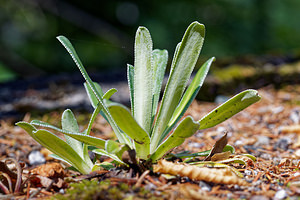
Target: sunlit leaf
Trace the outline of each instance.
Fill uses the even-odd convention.
[[[109,110],[114,119],[117,123],[120,128],[131,138],[134,140],[135,144],[136,151],[139,157],[143,159],[146,159],[149,154],[149,149],[150,139],[147,132],[142,128],[132,116],[130,112],[126,107],[118,105],[110,105]]]
[[[162,157],[165,154],[170,150],[177,146],[181,145],[185,140],[187,138],[191,136],[195,133],[199,126],[199,124],[198,123],[194,121],[192,117],[188,116],[183,120],[181,122],[170,136],[163,142],[161,144],[156,150],[152,156],[151,157],[152,160],[155,161]]]
[[[162,136],[163,139],[169,131],[173,128],[183,115],[191,104],[197,95],[199,91],[202,86],[205,79],[212,63],[215,59],[216,58],[212,57],[202,65],[202,66],[198,71],[191,83],[185,92],[179,104],[173,114],[171,119],[168,124],[168,127],[165,132]]]
[[[152,65],[153,63],[153,75],[152,73],[153,79],[153,96],[152,121],[153,121],[157,111],[157,108],[161,91],[161,89],[163,81],[166,68],[168,60],[168,51],[166,50],[162,50],[156,49],[152,51],[152,56],[153,60]]]
[[[223,104],[213,110],[208,114],[201,119],[199,121],[200,125],[199,130],[208,128],[213,127],[228,119],[237,113],[246,108],[252,104],[260,100],[261,97],[259,96],[257,91],[255,90],[250,89],[242,92],[233,97],[227,101]]]
[[[154,128],[153,133],[151,136],[151,140],[150,153],[154,153],[158,145],[162,134],[167,127],[170,120],[181,98],[187,83],[198,59],[202,46],[204,38],[204,34],[205,30],[204,25],[197,22],[193,22],[188,28],[183,38],[180,46],[172,64],[171,68],[171,72],[165,89],[162,101]]]
[[[132,65],[128,64],[127,64],[127,75],[129,90],[130,94],[131,110],[132,115],[134,115],[134,67]]]

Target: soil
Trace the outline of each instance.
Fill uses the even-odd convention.
[[[84,176],[67,168],[65,164],[51,158],[48,151],[37,143],[25,131],[13,125],[17,118],[2,119],[0,129],[0,161],[10,158],[15,159],[22,163],[24,184],[19,193],[5,195],[0,193],[0,199],[45,199],[59,193],[65,193],[71,182],[80,182],[84,180],[94,180],[99,181],[110,180],[110,184],[115,187],[121,187],[120,182],[136,189],[121,190],[126,193],[133,195],[133,199],[143,199],[136,188],[143,188],[150,192],[143,198],[174,199],[285,199],[300,199],[300,173],[299,169],[300,161],[300,85],[290,85],[276,91],[271,85],[258,90],[262,100],[246,109],[218,126],[199,132],[185,141],[182,145],[175,149],[173,153],[185,151],[197,152],[211,149],[218,138],[222,136],[224,131],[228,131],[228,144],[234,146],[237,154],[250,154],[256,157],[257,161],[252,165],[231,164],[242,173],[249,186],[243,186],[219,184],[209,182],[192,180],[186,177],[168,176],[152,173],[139,174],[129,169],[100,170]],[[186,113],[192,115],[195,119],[199,119],[211,110],[216,107],[216,103],[194,101]],[[112,131],[103,118],[99,117],[94,125],[92,134],[98,137],[105,138],[113,137]],[[61,111],[53,111],[43,115],[32,117],[29,111],[22,120],[29,121],[36,118],[43,120],[55,125],[59,125]],[[75,113],[83,130],[89,115],[77,109]],[[34,164],[30,163],[29,155],[34,152],[40,152],[45,160]],[[110,161],[106,157],[101,160]],[[94,199],[102,199],[96,195]],[[14,166],[8,163],[8,167]],[[108,200],[114,197],[107,197]]]

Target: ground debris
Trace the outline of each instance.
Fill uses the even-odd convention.
[[[24,199],[31,197],[43,199],[59,192],[65,194],[66,188],[70,188],[70,183],[78,183],[84,181],[96,180],[97,185],[104,181],[109,181],[113,189],[120,187],[120,183],[133,187],[144,188],[147,192],[146,197],[150,199],[152,195],[157,199],[264,199],[286,198],[297,199],[300,194],[300,111],[300,86],[295,85],[286,87],[278,91],[270,87],[259,90],[262,100],[246,109],[232,118],[215,127],[197,133],[188,139],[180,146],[175,149],[173,153],[178,153],[184,150],[194,153],[211,149],[217,140],[226,130],[227,134],[228,144],[235,147],[235,155],[251,154],[257,158],[256,162],[244,157],[240,159],[246,159],[247,165],[243,165],[236,163],[227,165],[235,168],[244,176],[243,180],[247,182],[249,186],[244,186],[210,182],[206,180],[198,180],[191,178],[162,174],[160,175],[151,171],[144,174],[140,174],[128,169],[100,170],[87,175],[81,175],[77,172],[65,168],[55,167],[61,161],[46,158],[46,164],[53,164],[52,173],[50,168],[48,172],[44,167],[38,168],[29,164],[28,155],[35,150],[42,152],[43,148],[38,144],[22,130],[14,126],[12,121],[0,121],[0,161],[10,158],[22,161],[26,164],[23,171],[23,180],[28,179],[21,192],[13,197],[1,194],[0,198],[19,198]],[[215,103],[199,102],[194,101],[186,113],[192,115],[195,119],[199,119],[215,107]],[[112,129],[105,123],[103,118],[99,117],[93,127],[92,135],[107,139],[111,137]],[[54,124],[59,122],[60,112],[55,111],[39,118],[42,120]],[[140,190],[123,190],[129,196],[134,196]],[[30,121],[30,115],[25,115],[25,121]],[[35,184],[33,180],[40,181],[44,184]],[[93,190],[100,196],[99,188]],[[28,174],[35,171],[35,175]],[[29,179],[31,175],[36,179]]]

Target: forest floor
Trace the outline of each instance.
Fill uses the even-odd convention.
[[[237,164],[231,164],[243,174],[243,179],[247,182],[247,186],[229,185],[203,181],[196,181],[185,177],[165,175],[151,172],[142,174],[138,174],[129,169],[100,170],[87,175],[82,175],[66,168],[65,164],[49,157],[50,152],[38,144],[24,131],[14,125],[15,120],[2,120],[0,128],[0,162],[13,157],[21,163],[24,184],[19,193],[5,195],[0,193],[0,199],[43,199],[51,197],[61,199],[188,199],[277,199],[300,199],[300,85],[295,85],[276,90],[270,86],[259,90],[261,100],[230,119],[215,127],[197,133],[172,152],[180,152],[184,151],[197,152],[211,149],[217,139],[222,136],[224,131],[228,131],[228,143],[236,148],[235,155],[250,154],[257,158],[256,162],[247,165]],[[215,103],[202,102],[194,101],[186,113],[192,115],[195,119],[199,119],[215,107]],[[112,131],[103,118],[99,117],[93,127],[93,135],[103,138],[109,138],[113,137]],[[38,118],[59,126],[60,112],[54,111]],[[86,124],[88,114],[75,113],[81,124]],[[29,121],[33,119],[28,112],[22,120]],[[33,154],[40,158],[35,161],[30,160]],[[13,164],[9,161],[7,166],[12,168]],[[1,165],[0,172],[4,170],[5,165]],[[66,188],[75,188],[68,192]],[[80,181],[82,185],[73,184]],[[110,161],[106,157],[101,160]],[[12,178],[13,184],[16,178]],[[0,180],[4,181],[3,176]]]

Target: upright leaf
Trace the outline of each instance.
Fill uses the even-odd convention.
[[[168,51],[166,50],[162,50],[156,49],[152,51],[153,65],[153,102],[152,117],[152,121],[153,121],[157,111],[158,101],[159,103],[159,98],[163,81],[166,68],[168,60]]]
[[[96,109],[98,102],[99,102],[92,89],[86,81],[84,84],[85,89],[90,101],[93,108]],[[104,94],[102,89],[100,85],[98,83],[94,82],[93,83],[96,89],[101,96],[102,98]]]
[[[112,127],[117,137],[121,143],[125,143],[129,145],[131,145],[131,144],[128,138],[120,132],[116,124],[113,120],[106,106],[105,106],[101,95],[94,84],[86,71],[77,54],[74,48],[71,43],[66,37],[62,36],[58,36],[57,38],[65,48],[71,56],[76,65],[79,69],[84,78],[94,94],[96,98],[101,105],[105,116],[106,116],[106,118]]]
[[[213,56],[212,58],[205,62],[202,66],[198,71],[193,80],[184,94],[179,104],[176,108],[170,121],[168,124],[168,128],[164,131],[164,133],[161,138],[161,140],[168,134],[180,119],[186,111],[193,101],[197,95],[199,91],[202,86],[210,67],[212,63],[215,59]]]
[[[134,67],[132,65],[128,64],[127,67],[127,75],[129,90],[130,94],[131,110],[132,115],[134,115]]]
[[[206,129],[214,126],[228,119],[237,113],[246,108],[252,104],[260,100],[260,98],[261,98],[256,90],[249,89],[242,92],[236,95],[223,104],[213,110],[197,122],[201,123],[200,124],[199,130]]]
[[[153,136],[151,136],[151,142],[150,153],[154,152],[164,131],[167,127],[168,123],[170,120],[178,104],[186,86],[188,80],[196,63],[200,53],[202,46],[204,38],[205,29],[203,25],[197,22],[193,22],[188,28],[183,38],[179,48],[177,52],[171,67],[171,73],[166,86],[163,97],[154,129]]]
[[[135,41],[135,45],[134,76],[134,117],[143,129],[150,133],[152,123],[151,125],[152,109],[152,94],[153,90],[152,75],[152,55],[151,57],[152,49],[152,42],[150,34],[147,28],[143,27],[139,27],[136,33]]]

